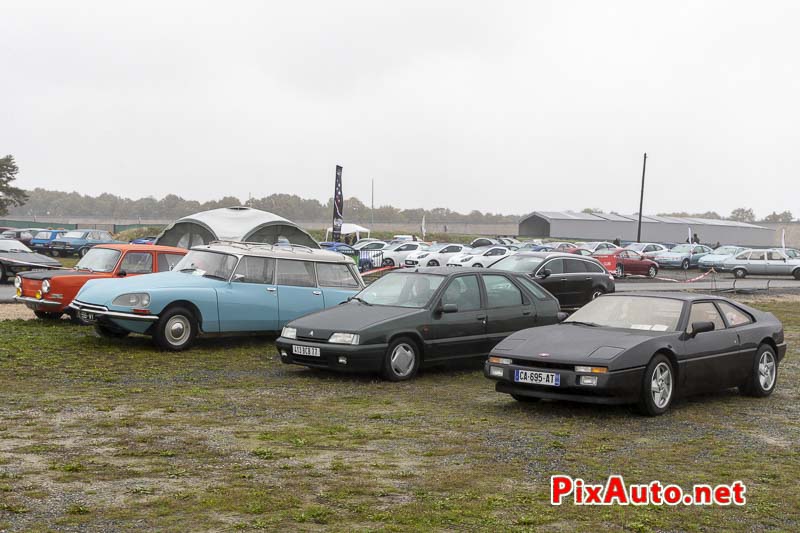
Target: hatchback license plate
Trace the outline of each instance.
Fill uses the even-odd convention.
[[[316,347],[309,347],[305,346],[293,345],[292,348],[292,353],[296,355],[318,357],[320,357],[320,349]]]
[[[92,313],[81,311],[80,314],[80,319],[86,322],[91,322],[95,320],[95,316],[94,313]]]
[[[537,371],[518,370],[515,370],[514,379],[515,382],[527,383],[531,384],[553,386],[560,386],[560,374]]]

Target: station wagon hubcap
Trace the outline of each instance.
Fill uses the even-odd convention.
[[[769,351],[765,351],[760,357],[758,369],[760,383],[763,390],[767,391],[771,389],[775,380],[775,361],[773,355]]]
[[[181,315],[170,317],[165,328],[166,337],[170,344],[178,346],[184,343],[188,338],[190,334],[191,328],[190,324],[187,318]]]
[[[662,362],[656,366],[653,372],[651,380],[651,393],[653,401],[656,407],[661,408],[667,405],[671,397],[673,385],[672,380],[671,370],[666,363]]]
[[[405,343],[401,343],[395,347],[391,355],[390,364],[393,372],[399,377],[404,377],[411,373],[414,366],[415,358],[415,353],[412,347]]]
[[[655,267],[650,267],[649,272],[648,270],[648,275],[650,278],[654,278],[655,277],[657,272],[656,271]]]

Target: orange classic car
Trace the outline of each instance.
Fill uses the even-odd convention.
[[[85,254],[73,269],[30,272],[20,273],[15,279],[16,295],[15,300],[32,309],[37,317],[43,319],[58,319],[65,313],[72,315],[71,309],[66,308],[88,280],[103,278],[114,278],[168,271],[186,254],[188,250],[165,246],[129,244],[105,244],[93,247]]]

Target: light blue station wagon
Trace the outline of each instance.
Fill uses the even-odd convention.
[[[355,265],[350,259],[338,253],[299,246],[275,246],[264,244],[215,242],[208,245],[194,247],[171,271],[127,278],[92,280],[85,285],[70,305],[84,322],[94,323],[97,332],[104,337],[121,338],[132,332],[152,335],[157,344],[165,350],[179,351],[190,347],[198,335],[280,331],[284,324],[301,316],[339,304],[365,287]]]

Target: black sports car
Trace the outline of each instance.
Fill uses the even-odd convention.
[[[668,409],[676,395],[738,387],[743,394],[765,397],[773,392],[777,381],[778,365],[786,352],[783,327],[774,315],[719,297],[681,293],[643,293],[638,295],[620,294],[602,296],[576,312],[560,324],[520,331],[500,342],[491,352],[484,369],[485,376],[496,381],[496,391],[511,394],[516,400],[564,399],[608,404],[637,403],[646,415],[660,415]]]
[[[388,273],[342,305],[302,317],[287,324],[276,342],[283,362],[337,370],[379,372],[388,380],[397,381],[413,378],[420,365],[461,358],[485,357],[496,343],[515,331],[534,326],[557,323],[562,316],[556,299],[524,275],[468,268],[455,270],[443,267],[432,267]]]
[[[0,283],[5,283],[8,278],[15,275],[19,272],[41,269],[60,268],[62,267],[61,263],[54,259],[44,255],[36,253],[31,250],[25,245],[16,240],[6,239],[0,239]]]

